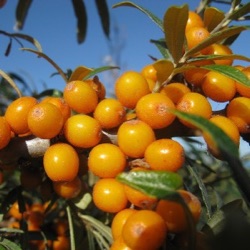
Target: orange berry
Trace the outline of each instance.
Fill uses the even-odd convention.
[[[159,139],[153,142],[146,148],[144,156],[146,161],[150,166],[151,169],[156,170],[177,171],[182,167],[185,161],[185,153],[183,148],[181,144],[178,142],[171,139]]]
[[[238,92],[241,96],[250,98],[250,87],[242,84],[238,82],[236,82],[236,86],[237,94]],[[250,81],[250,67],[246,67],[241,69],[242,73],[244,73],[248,78]]]
[[[189,87],[182,83],[177,82],[173,82],[173,83],[168,84],[164,86],[163,87],[159,92],[165,95],[170,99],[171,99],[174,104],[177,104],[181,97],[185,94],[191,91]]]
[[[76,197],[80,192],[82,187],[82,183],[79,177],[77,175],[73,180],[69,181],[57,181],[53,182],[53,189],[57,195],[64,198],[65,199],[71,199]]]
[[[82,114],[78,114],[70,117],[66,122],[63,129],[65,138],[66,138],[68,142],[72,144],[73,146],[83,148],[89,148],[94,146],[98,144],[100,141],[102,137],[102,132],[100,124],[97,120],[87,115]]]
[[[199,67],[202,66],[214,64],[215,63],[211,60],[203,60],[201,61],[193,62],[188,64],[188,66],[195,66],[196,68],[189,69],[184,72],[183,74],[185,79],[188,83],[193,85],[194,86],[200,86],[205,76],[209,71],[209,70]]]
[[[29,208],[28,204],[25,204],[25,211],[20,211],[19,205],[17,201],[15,201],[10,208],[8,212],[8,216],[15,218],[17,220],[21,220],[24,214],[24,212],[28,211],[29,209]]]
[[[171,99],[166,96],[166,95],[159,93],[151,93],[142,97],[138,102],[136,106],[136,114],[138,118],[139,119],[145,122],[151,127],[154,129],[158,129],[163,128],[168,126],[173,122],[175,118],[174,114],[170,112],[170,110],[175,108],[175,106]]]
[[[119,126],[125,119],[126,115],[126,111],[124,107],[118,100],[112,98],[108,98],[99,102],[95,110],[93,115],[96,120],[98,120],[102,128],[107,129],[111,129]]]
[[[113,241],[109,250],[132,250],[131,248],[126,245],[122,237],[121,236],[119,237]]]
[[[240,134],[238,129],[234,122],[228,118],[224,116],[219,115],[215,115],[208,120],[213,123],[223,130],[234,142],[237,146],[239,146],[240,140]],[[203,135],[204,139],[207,144],[209,150],[215,157],[219,157],[220,155],[220,153],[217,147],[215,142],[212,140],[210,135],[206,132],[204,132]]]
[[[239,132],[242,133],[249,133],[250,131],[250,98],[244,97],[238,97],[233,99],[232,99],[227,106],[226,111],[226,116],[234,122],[238,128]]]
[[[204,23],[200,15],[195,12],[190,10],[188,14],[188,18],[186,26],[186,33],[190,28],[197,27],[204,27]]]
[[[212,109],[211,105],[207,99],[207,98],[202,95],[198,93],[192,92],[188,93],[186,93],[180,100],[177,104],[176,108],[180,111],[202,116],[204,118],[208,119],[211,117],[212,113]],[[193,128],[195,127],[191,124],[181,119],[179,119],[185,126]]]
[[[53,241],[52,246],[53,248],[51,249],[56,250],[69,250],[70,248],[70,241],[69,237],[65,236],[58,236],[56,240]]]
[[[92,192],[93,200],[93,201],[96,206],[96,207],[105,212],[112,213],[116,213],[126,208],[128,203],[127,197],[126,197],[124,189],[124,185],[117,181],[116,179],[112,178],[106,178],[102,179],[99,179],[95,184],[93,188],[93,194]]]
[[[83,81],[76,80],[76,81],[69,82],[64,89],[63,94],[63,96],[65,100],[71,108],[73,110],[76,112],[81,113],[88,114],[94,111],[98,103],[98,97],[96,91],[87,83]]]
[[[41,227],[44,221],[44,213],[43,213],[39,211],[32,211],[32,210],[25,213],[26,221],[27,219],[28,230],[33,231],[40,231],[41,229]]]
[[[116,175],[120,173],[125,169],[126,165],[126,157],[125,155],[119,147],[113,144],[109,143],[103,143],[97,145],[93,147],[89,154],[88,160],[88,164],[89,170],[95,174],[97,176],[101,178],[111,178],[116,177]]]
[[[94,78],[88,79],[83,82],[85,82],[89,84],[95,91],[97,94],[99,100],[103,100],[105,98],[106,94],[106,89],[104,85],[100,80],[99,82],[99,79],[96,75]]]
[[[137,210],[130,208],[125,208],[116,214],[113,218],[111,225],[111,230],[114,241],[115,240],[119,238],[121,236],[123,227],[125,223],[129,217],[131,215],[137,212]]]
[[[174,201],[168,200],[160,200],[156,208],[156,211],[165,221],[169,232],[175,233],[179,233],[183,231],[187,230],[188,225],[187,222],[186,215],[182,206],[182,205]],[[197,223],[200,217],[201,213],[201,204],[199,200],[196,196],[189,192],[184,190],[179,190],[178,192],[182,197],[189,208],[194,220],[194,223]]]
[[[125,122],[119,127],[119,128],[117,132],[117,139],[118,145],[125,154],[130,157],[134,158],[138,158],[143,157],[144,153],[145,150],[148,145],[155,140],[155,135],[153,129],[146,123],[140,120],[130,120]]]
[[[221,44],[216,43],[209,46],[209,47],[206,53],[208,54],[215,55],[232,55],[233,53],[229,46]],[[224,65],[232,65],[233,61],[233,59],[214,59],[215,64]]]
[[[76,176],[78,172],[79,166],[79,160],[78,155],[74,148],[68,144],[64,143],[56,143],[48,148],[45,152],[43,159],[44,169],[48,177],[53,181],[72,181]]]
[[[202,27],[193,27],[189,29],[188,29],[186,33],[186,37],[188,50],[189,50],[197,46],[198,45],[210,36],[210,33],[206,28]],[[201,52],[202,54],[206,54],[209,48],[209,47],[202,49]]]
[[[7,146],[11,139],[11,129],[8,123],[5,118],[5,117],[0,116],[0,149],[2,149]]]
[[[37,104],[37,100],[33,97],[29,96],[25,96],[17,99],[11,103],[10,104],[7,108],[5,113],[5,117],[10,126],[12,131],[17,134],[24,134],[30,131],[29,129],[27,120],[30,109],[36,104]]]
[[[69,224],[67,220],[65,219],[58,219],[58,221],[57,219],[53,225],[53,228],[56,233],[57,236],[66,236],[68,232],[69,228]]]
[[[205,95],[211,99],[218,102],[225,102],[230,100],[235,96],[236,92],[235,81],[232,79],[226,76],[214,71],[211,71],[207,73],[202,82],[201,87]]]
[[[40,103],[33,106],[30,110],[28,114],[28,125],[31,132],[36,136],[45,139],[50,139],[56,136],[61,132],[63,125],[63,116],[60,110],[54,105],[53,104],[44,102],[45,103]]]
[[[119,77],[118,78],[115,83],[115,93],[118,99],[122,104],[124,106],[127,108],[131,109],[135,108],[137,101],[143,96],[149,93],[150,93],[149,87],[146,79],[140,73],[133,71],[126,71]]]
[[[146,65],[142,68],[141,73],[146,79],[150,79],[155,82],[157,81],[157,72],[153,65],[151,64],[147,64],[149,65]]]
[[[164,242],[166,238],[167,233],[167,229],[166,224],[162,217],[154,211],[148,210],[140,210],[129,217],[124,225],[122,232],[122,237],[126,245],[132,249],[137,250],[141,249],[146,250],[158,249]]]
[[[71,116],[71,109],[68,104],[67,104],[63,98],[57,97],[49,96],[45,98],[40,102],[47,102],[55,105],[61,112],[63,116],[64,123],[65,123],[67,119]]]

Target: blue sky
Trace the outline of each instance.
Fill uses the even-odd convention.
[[[78,44],[76,38],[76,20],[70,0],[62,0],[44,1],[34,0],[29,11],[23,30],[17,32],[30,35],[35,38],[41,43],[44,53],[53,59],[63,70],[74,69],[78,66],[82,65],[95,68],[104,66],[105,60],[109,58],[110,52],[110,43],[104,35],[100,24],[100,20],[95,5],[95,1],[85,1],[88,17],[88,27],[86,39],[83,44]],[[118,74],[129,69],[140,71],[143,66],[152,62],[148,55],[161,57],[155,46],[148,41],[151,39],[158,39],[163,37],[161,30],[145,15],[136,9],[129,7],[122,7],[113,9],[112,5],[122,1],[116,0],[107,0],[109,6],[111,18],[111,39],[114,34],[114,26],[118,27],[120,33],[120,37],[124,45],[120,52],[120,70]],[[49,88],[63,89],[65,85],[63,79],[59,76],[50,77],[56,71],[49,63],[33,54],[28,52],[19,51],[20,46],[14,42],[9,56],[5,58],[4,53],[9,41],[7,37],[0,36],[0,69],[9,72],[14,72],[20,75],[39,91],[43,90],[45,85]],[[18,0],[9,0],[4,8],[0,9],[0,29],[10,33],[15,32],[15,10]],[[162,18],[166,10],[173,2],[168,0],[134,0],[133,2],[146,8],[160,18]],[[249,43],[250,39],[250,31],[243,33],[232,47],[234,53],[241,54],[250,57]],[[174,4],[178,6],[188,2],[190,9],[194,9],[198,4],[200,0],[175,0]],[[106,74],[102,74],[100,77],[104,84],[109,84],[112,93],[113,82],[108,79]],[[25,47],[34,48],[31,44],[23,42]],[[117,40],[111,40],[113,44],[118,45]],[[241,62],[242,65],[250,65],[244,62]],[[247,0],[241,2],[247,2]]]

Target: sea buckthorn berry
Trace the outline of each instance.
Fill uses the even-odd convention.
[[[71,109],[68,104],[67,104],[63,98],[57,97],[49,96],[45,98],[40,102],[47,102],[55,105],[61,112],[63,116],[64,123],[65,123],[67,119],[71,116]]]
[[[66,199],[71,199],[76,197],[80,192],[82,187],[82,183],[79,177],[77,175],[73,180],[69,181],[59,181],[53,182],[53,189],[57,195]]]
[[[141,73],[146,79],[150,79],[154,81],[155,83],[157,80],[157,72],[153,65],[151,64],[147,64],[149,65],[146,65],[142,68]]]
[[[190,28],[197,27],[204,27],[204,23],[200,15],[195,12],[190,10],[188,14],[188,18],[186,26],[186,33]]]
[[[235,84],[236,82],[236,89],[237,93],[244,97],[246,97],[250,98],[250,86],[247,86],[240,83],[236,81]],[[242,73],[244,73],[248,78],[250,82],[250,67],[246,67],[241,69]]]
[[[146,148],[144,156],[146,161],[150,166],[151,169],[156,170],[163,170],[176,172],[177,171],[182,167],[185,161],[185,153],[183,148],[181,144],[178,142],[171,139],[159,139],[153,142]]]
[[[119,77],[117,79],[115,83],[115,92],[116,96],[123,106],[130,109],[134,109],[138,100],[143,96],[151,92],[150,91],[150,90],[146,79],[139,73],[135,71],[126,71]]]
[[[73,110],[76,112],[81,113],[88,114],[94,111],[98,103],[98,97],[96,91],[87,83],[83,81],[76,80],[76,81],[69,82],[64,89],[63,94],[63,96],[65,100],[71,108]]]
[[[8,212],[8,216],[15,218],[17,220],[21,220],[24,214],[25,213],[30,209],[28,204],[26,202],[24,207],[25,211],[21,211],[21,210],[17,201],[15,201],[10,208]]]
[[[124,121],[125,121],[126,115],[126,111],[124,107],[118,100],[112,98],[108,98],[99,102],[95,110],[93,115],[96,120],[98,120],[102,128],[107,129],[111,129],[117,127]]]
[[[99,79],[96,75],[94,78],[88,79],[83,82],[85,82],[89,84],[95,91],[97,94],[99,100],[103,100],[105,98],[106,94],[106,89],[104,85]]]
[[[181,204],[178,203],[174,201],[168,200],[160,200],[156,208],[156,211],[165,221],[169,232],[174,233],[179,233],[184,231],[188,229],[188,224],[185,213],[184,209]],[[199,200],[196,196],[189,192],[185,190],[179,190],[178,192],[182,197],[189,208],[194,220],[194,223],[197,223],[200,217],[201,213],[201,204]]]
[[[130,208],[125,208],[116,214],[113,218],[111,225],[111,230],[114,241],[115,240],[119,238],[121,236],[123,227],[125,223],[129,217],[131,215],[137,212],[137,210]]]
[[[201,87],[204,94],[211,99],[218,102],[225,102],[230,100],[235,96],[236,92],[235,81],[232,79],[226,76],[214,71],[211,71],[207,73],[202,82]]]
[[[238,97],[233,99],[232,99],[227,106],[226,111],[226,116],[234,122],[238,128],[239,132],[242,133],[249,133],[250,131],[250,98],[244,97]]]
[[[113,241],[109,250],[132,250],[131,248],[126,245],[121,235],[120,237],[119,237]]]
[[[223,130],[233,141],[237,146],[239,146],[240,140],[240,135],[239,131],[237,127],[234,123],[233,121],[226,117],[221,115],[215,115],[208,120],[213,123]],[[217,148],[216,144],[212,139],[210,135],[206,132],[204,132],[203,135],[205,141],[207,145],[210,152],[216,157],[220,157],[220,153],[218,148]]]
[[[72,181],[77,175],[79,167],[79,160],[78,155],[76,151],[73,147],[66,143],[58,143],[51,145],[45,152],[43,160],[44,168],[45,171],[48,177],[53,181]]]
[[[155,140],[155,135],[153,129],[146,123],[140,120],[135,119],[137,120],[130,120],[123,123],[119,128],[117,132],[117,139],[118,145],[125,154],[126,155],[133,158],[138,158],[143,157],[146,148],[149,144]]]
[[[102,133],[100,123],[95,119],[87,115],[81,114],[77,114],[72,116],[66,121],[63,131],[64,131],[64,133],[65,137],[69,143],[76,147],[85,148],[89,148],[94,146],[98,144],[100,141],[102,137]]]
[[[211,45],[206,53],[208,54],[217,55],[232,55],[233,52],[232,51],[230,47],[226,45],[216,43]],[[224,65],[232,65],[233,61],[233,59],[214,59],[215,64]]]
[[[168,126],[175,120],[175,116],[170,110],[175,108],[175,106],[171,99],[166,96],[166,95],[159,93],[151,93],[141,97],[136,106],[136,114],[138,118],[139,119],[145,122],[151,127],[154,129],[158,129],[163,128]]]
[[[30,110],[33,106],[37,104],[37,100],[33,97],[29,96],[25,96],[17,99],[11,103],[10,104],[7,108],[5,113],[5,117],[10,126],[12,131],[17,134],[24,134],[29,132],[28,121],[27,123],[28,114]]]
[[[128,203],[127,197],[126,197],[124,189],[124,185],[113,178],[102,178],[104,179],[99,179],[95,184],[93,188],[93,201],[96,206],[96,207],[105,212],[112,213],[116,213],[126,208]]]
[[[206,97],[205,97],[201,94],[193,92],[189,92],[191,93],[186,93],[180,100],[177,104],[176,108],[180,111],[186,112],[188,113],[202,116],[202,117],[207,119],[211,118],[212,112],[212,108],[210,103],[207,99]],[[194,128],[195,127],[191,124],[181,119],[179,119],[181,123],[188,127]]]
[[[206,28],[202,27],[193,27],[189,29],[188,29],[186,33],[187,46],[189,50],[195,47],[210,36],[210,33]],[[203,54],[206,54],[209,48],[210,47],[207,47],[201,50],[202,55]]]
[[[5,118],[5,117],[0,116],[0,149],[2,149],[7,146],[10,141],[11,137],[11,129],[8,123]]]
[[[41,229],[41,227],[44,222],[44,213],[43,213],[39,211],[33,211],[31,210],[27,212],[26,211],[25,216],[24,216],[27,222],[29,232],[30,231],[40,231]]]
[[[126,245],[132,249],[137,250],[141,249],[146,250],[158,249],[164,242],[166,238],[167,234],[167,227],[165,222],[163,218],[159,214],[154,211],[148,210],[140,210],[129,217],[123,227],[122,233],[122,237]]]
[[[88,160],[88,164],[89,170],[97,176],[101,178],[111,178],[116,177],[116,175],[120,173],[125,169],[126,165],[126,157],[125,155],[119,147],[113,144],[109,143],[101,143],[103,144],[99,144],[92,148],[89,154]]]
[[[177,104],[180,98],[185,94],[191,91],[189,87],[182,83],[177,82],[173,82],[173,83],[168,84],[162,87],[161,91],[159,92],[165,95],[169,98],[171,99],[174,104]]]
[[[29,112],[28,117],[28,125],[31,132],[36,136],[45,139],[50,139],[56,136],[61,132],[63,125],[64,121],[62,120],[64,119],[62,114],[60,110],[54,105],[53,104],[44,102],[45,103],[39,103],[32,107]]]
[[[69,250],[70,248],[70,240],[68,236],[58,236],[56,240],[53,240],[52,245],[52,249],[55,250]]]
[[[194,85],[192,86],[198,87],[200,86],[205,76],[209,71],[209,70],[200,67],[202,66],[214,64],[215,63],[211,60],[203,60],[201,61],[193,62],[187,65],[191,66],[195,66],[197,68],[193,68],[186,70],[183,74],[183,75],[185,79],[188,83]]]

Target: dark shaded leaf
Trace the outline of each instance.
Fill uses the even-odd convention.
[[[207,26],[208,31],[212,31],[224,18],[225,17],[224,13],[220,10],[216,8],[212,7],[207,7],[204,12],[204,23],[206,28]]]
[[[87,14],[85,5],[83,1],[84,0],[72,0],[73,7],[75,15],[77,19],[77,40],[79,44],[83,42],[84,42],[86,36],[87,28]]]
[[[185,29],[188,18],[188,5],[186,4],[180,7],[173,6],[169,8],[166,12],[164,16],[164,26],[165,38],[167,46],[168,49],[175,63],[178,63],[183,54],[183,50],[185,38]]]
[[[250,2],[249,2],[245,4],[241,7],[234,11],[232,13],[229,17],[229,19],[233,20],[237,20],[238,19],[249,13],[250,13]]]
[[[16,28],[21,30],[23,28],[26,17],[27,17],[28,11],[32,2],[32,0],[19,0],[17,5],[16,12]]]
[[[156,46],[163,57],[164,58],[166,59],[170,58],[170,55],[166,45],[165,39],[155,40],[154,41],[153,39],[149,41],[154,44],[155,46],[156,44]]]
[[[147,171],[139,170],[137,171],[123,172],[116,177],[119,181],[143,192],[151,196],[159,198],[159,199],[164,198],[175,193],[177,189],[181,188],[183,184],[182,181],[182,177],[178,174],[173,172],[161,171]]]
[[[38,98],[42,98],[48,96],[58,97],[62,97],[63,95],[62,91],[60,91],[56,89],[45,89],[47,90],[43,91],[34,97]]]
[[[186,52],[185,57],[189,57],[196,54],[197,53],[203,49],[213,44],[221,41],[227,38],[235,35],[240,33],[245,30],[246,30],[246,27],[240,26],[234,26],[236,27],[227,28],[225,29],[212,34],[206,39],[196,46]]]
[[[201,66],[201,68],[203,68],[214,71],[218,72],[238,82],[242,84],[250,87],[250,81],[247,76],[238,69],[232,66],[224,65],[219,65],[215,64],[213,65],[209,65]]]
[[[5,56],[8,56],[10,53],[12,45],[12,40],[11,38],[5,52]]]
[[[99,15],[101,20],[101,24],[104,32],[107,37],[109,37],[110,29],[110,20],[108,7],[106,1],[107,0],[95,0],[95,1]]]
[[[124,1],[119,3],[118,3],[114,5],[113,4],[113,8],[124,6],[133,7],[141,11],[149,17],[153,22],[157,24],[158,27],[163,31],[164,31],[162,20],[160,19],[148,10],[132,2],[128,1]]]
[[[156,61],[153,65],[157,72],[157,80],[161,83],[162,83],[167,80],[172,73],[174,69],[174,66],[172,62],[168,60],[164,59],[159,59],[161,60]]]

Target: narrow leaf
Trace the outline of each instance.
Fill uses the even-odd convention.
[[[83,66],[80,66],[76,68],[72,73],[69,79],[69,83],[71,81],[79,80],[82,80],[83,79],[93,71],[93,69]]]
[[[27,48],[21,48],[21,50],[28,51],[38,55],[40,57],[42,57],[48,61],[58,72],[67,84],[67,82],[68,80],[62,69],[49,57],[45,54],[41,52],[31,49]]]
[[[27,17],[28,11],[32,2],[32,0],[19,0],[17,5],[16,12],[16,28],[20,30],[23,28],[26,17]]]
[[[222,40],[240,33],[245,30],[246,30],[246,27],[240,26],[236,26],[234,27],[228,28],[217,32],[212,34],[206,39],[199,44],[193,48],[187,51],[185,55],[186,58],[191,56],[197,53],[203,49],[215,43],[222,41]]]
[[[107,37],[109,37],[110,29],[110,20],[108,7],[106,1],[107,0],[95,0],[95,1],[99,15],[101,20],[101,24],[104,32]]]
[[[77,19],[77,40],[79,44],[83,42],[85,40],[87,28],[87,15],[85,5],[83,1],[84,0],[72,0],[73,7],[75,15]]]
[[[233,20],[237,20],[238,19],[249,13],[250,13],[250,2],[246,3],[248,4],[245,4],[241,7],[234,11],[229,17],[229,19]]]
[[[149,41],[154,44],[156,46],[163,57],[163,58],[167,59],[171,57],[170,56],[168,49],[167,50],[165,39],[155,40],[154,41],[153,39]]]
[[[119,69],[119,67],[113,66],[103,66],[105,67],[101,67],[94,69],[88,74],[84,77],[83,78],[82,80],[85,80],[90,78],[98,74],[99,73],[103,72],[108,70]]]
[[[22,249],[19,245],[12,241],[5,238],[2,238],[1,236],[0,249],[1,250],[22,250]]]
[[[205,9],[204,16],[204,23],[206,28],[207,26],[208,31],[212,31],[224,18],[225,17],[224,13],[220,10],[214,7],[208,7]]]
[[[188,18],[188,5],[186,4],[180,7],[173,6],[169,8],[166,12],[164,16],[164,28],[165,36],[167,47],[175,63],[178,63],[179,59],[182,57],[185,38],[185,29]]]
[[[163,23],[162,23],[161,19],[160,19],[148,10],[132,2],[128,1],[124,1],[119,3],[118,3],[114,5],[113,4],[113,8],[124,6],[133,7],[139,10],[148,16],[162,31],[164,31],[163,27]]]
[[[172,62],[168,60],[164,59],[159,59],[161,60],[156,61],[153,65],[157,72],[157,78],[160,83],[162,83],[167,80],[172,73],[174,69],[174,66]]]
[[[10,39],[10,40],[7,47],[5,51],[5,56],[9,56],[12,46],[12,39]]]
[[[213,54],[209,55],[199,56],[192,58],[191,57],[189,61],[188,59],[188,63],[196,62],[200,61],[213,60],[222,60],[226,59],[241,60],[245,61],[250,62],[250,58],[245,56],[236,54],[226,55],[214,55]]]
[[[116,177],[119,181],[143,192],[151,196],[159,198],[163,198],[169,195],[172,195],[177,189],[181,188],[183,184],[182,179],[182,177],[178,174],[173,172],[161,171],[145,171],[141,170],[143,171],[138,171],[124,172],[120,174]]]
[[[39,44],[38,40],[30,36],[25,34],[13,33],[14,34],[10,34],[14,37],[20,38],[25,40],[31,43],[36,47],[39,52],[42,52],[42,47],[40,43]]]
[[[21,92],[15,83],[9,76],[8,74],[1,70],[0,71],[0,76],[3,78],[14,88],[20,98],[22,95],[22,93]]]
[[[219,65],[215,64],[213,65],[207,65],[200,67],[202,68],[210,70],[215,71],[224,75],[242,84],[250,87],[250,81],[247,76],[238,69],[232,66],[224,65]]]

